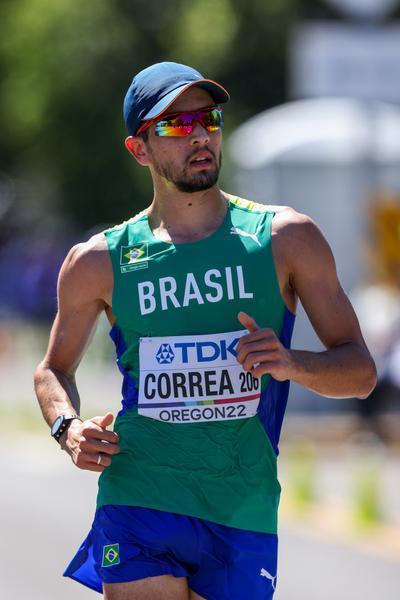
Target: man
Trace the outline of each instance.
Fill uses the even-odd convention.
[[[226,194],[217,187],[221,156],[222,105],[230,98],[223,87],[184,65],[160,62],[135,76],[124,101],[124,115],[129,135],[125,145],[139,164],[149,169],[154,183],[154,200],[144,212],[72,249],[61,268],[58,293],[59,303],[47,353],[36,373],[36,389],[44,417],[52,429],[52,434],[79,468],[101,472],[96,516],[91,530],[65,574],[104,594],[106,600],[163,599],[251,600],[272,598],[276,586],[277,514],[280,488],[276,474],[277,447],[291,379],[325,396],[365,398],[375,386],[375,367],[361,335],[356,316],[337,279],[334,260],[327,242],[311,219],[286,207],[267,207]],[[101,312],[106,311],[124,380],[122,407],[111,432],[112,412],[81,422],[74,374]],[[318,353],[289,349],[297,298],[301,301],[326,351]]]

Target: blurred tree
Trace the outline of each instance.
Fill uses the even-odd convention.
[[[54,3],[47,0],[17,0],[0,7],[4,34],[0,40],[1,64],[4,90],[0,104],[0,120],[3,133],[0,148],[2,163],[7,169],[25,177],[50,179],[54,185],[55,198],[63,209],[83,225],[95,222],[97,218],[95,206],[99,205],[99,219],[104,215],[103,203],[110,202],[111,181],[121,175],[121,167],[116,159],[113,144],[117,144],[115,130],[119,125],[120,105],[117,90],[119,76],[117,57],[132,49],[132,29],[116,10],[112,0],[98,0],[94,3],[78,4],[63,0]],[[120,88],[126,87],[121,81]]]
[[[195,3],[182,0],[171,0],[162,4],[157,0],[98,0],[79,4],[64,0],[4,0],[0,5],[2,32],[0,39],[0,71],[2,90],[0,101],[0,157],[2,169],[12,176],[47,182],[55,208],[86,229],[97,222],[110,223],[118,222],[149,203],[151,191],[150,180],[146,170],[136,167],[122,144],[125,133],[121,112],[122,100],[133,74],[154,61],[174,60],[191,64],[208,76],[221,81],[231,93],[232,101],[227,116],[227,129],[261,110],[285,101],[286,41],[297,14],[298,1],[292,0],[199,0]]]

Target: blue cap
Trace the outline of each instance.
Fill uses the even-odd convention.
[[[128,90],[124,100],[123,112],[126,126],[130,135],[135,135],[142,121],[155,118],[163,113],[177,98],[181,94],[192,86],[198,86],[209,92],[217,105],[229,101],[229,94],[221,85],[209,79],[205,79],[199,72],[188,66],[172,62],[163,62],[154,64],[138,73],[134,78]]]

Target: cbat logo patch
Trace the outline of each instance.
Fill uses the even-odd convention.
[[[110,545],[105,545],[103,548],[103,552],[102,567],[107,567],[117,565],[120,563],[119,544],[117,543]]]
[[[121,273],[125,273],[134,270],[142,269],[148,267],[148,242],[142,242],[137,244],[129,246],[122,246],[121,248],[120,261]]]

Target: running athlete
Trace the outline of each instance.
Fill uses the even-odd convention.
[[[353,310],[338,281],[331,250],[313,220],[289,208],[261,205],[223,192],[217,184],[221,160],[222,107],[230,98],[224,88],[186,65],[159,62],[136,74],[124,100],[124,116],[129,134],[125,146],[140,165],[150,169],[155,193],[150,206],[138,215],[74,247],[67,256],[59,276],[58,309],[46,355],[36,371],[36,390],[42,411],[54,437],[78,468],[101,472],[96,512],[92,528],[64,574],[103,594],[106,600],[270,600],[277,584],[277,513],[280,491],[276,470],[279,437],[291,379],[324,396],[366,398],[376,383],[375,369]],[[102,311],[107,313],[123,379],[122,405],[112,430],[113,412],[81,421],[75,372]],[[289,349],[298,297],[326,351],[316,352]]]

